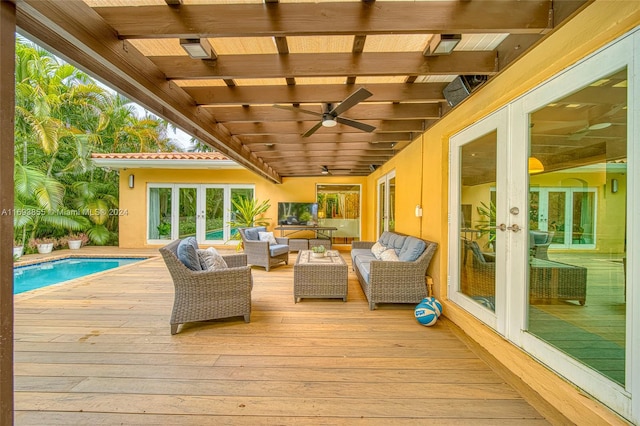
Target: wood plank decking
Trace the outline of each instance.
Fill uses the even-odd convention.
[[[188,324],[175,336],[170,336],[169,317],[173,294],[172,282],[163,261],[159,258],[15,297],[15,424],[20,425],[97,424],[217,425],[222,424],[375,424],[500,425],[564,423],[564,419],[498,368],[443,317],[432,327],[419,326],[413,317],[413,306],[384,305],[371,312],[354,275],[350,269],[348,302],[337,299],[304,299],[295,305],[293,298],[293,263],[296,253],[290,254],[290,265],[266,271],[254,267],[253,311],[249,325],[240,318]]]

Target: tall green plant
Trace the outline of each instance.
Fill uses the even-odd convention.
[[[488,238],[485,246],[493,248],[495,247],[496,232],[495,228],[496,224],[496,207],[494,203],[490,201],[488,207],[483,201],[477,208],[478,213],[483,219],[478,222],[477,228],[479,231],[479,236],[482,237],[488,234]]]
[[[263,216],[270,207],[269,200],[260,202],[254,198],[238,197],[231,200],[233,207],[231,211],[231,215],[233,219],[229,222],[230,227],[232,231],[231,240],[242,240],[239,232],[232,232],[238,228],[258,226],[268,226],[271,219],[263,217]],[[238,249],[242,249],[242,244],[241,241],[238,245]]]

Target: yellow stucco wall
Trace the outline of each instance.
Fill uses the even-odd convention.
[[[276,224],[278,202],[315,202],[316,192],[316,184],[320,183],[329,184],[360,184],[362,189],[361,197],[363,201],[368,197],[367,186],[367,179],[363,177],[336,177],[332,176],[308,178],[284,178],[282,184],[274,184],[246,170],[195,170],[173,169],[129,169],[120,171],[120,207],[128,211],[120,217],[119,226],[119,246],[125,248],[155,247],[147,244],[145,232],[146,227],[147,185],[151,183],[248,184],[255,185],[255,195],[258,200],[270,200],[271,207],[265,216],[272,219],[272,229]],[[362,207],[361,219],[363,224],[372,220],[368,209]],[[128,178],[131,173],[135,176],[135,184],[133,189],[128,187]],[[363,228],[362,239],[372,238]]]

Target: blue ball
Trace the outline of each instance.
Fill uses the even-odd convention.
[[[442,313],[442,306],[440,302],[434,297],[428,297],[424,299],[423,299],[421,303],[427,304],[431,306],[438,316],[439,317]]]
[[[415,307],[414,313],[416,320],[421,324],[425,326],[431,326],[435,324],[438,318],[437,312],[435,311],[431,305],[421,302]]]

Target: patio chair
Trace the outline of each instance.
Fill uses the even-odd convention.
[[[250,322],[252,281],[251,269],[247,264],[247,257],[243,254],[223,255],[228,268],[210,271],[195,271],[187,268],[177,256],[177,250],[180,240],[176,240],[159,250],[162,255],[173,280],[175,290],[174,303],[170,322],[172,335],[177,333],[178,325],[186,323],[238,316],[243,316],[246,323]]]
[[[252,265],[261,266],[265,268],[268,273],[271,267],[281,263],[288,264],[289,254],[290,248],[288,244],[288,238],[275,237],[276,245],[267,241],[260,241],[259,236],[259,232],[266,232],[266,227],[238,228],[241,236],[244,248],[244,252],[247,256],[247,262]]]
[[[529,242],[532,255],[536,258],[545,260],[549,260],[548,255],[548,249],[552,241],[555,232],[535,231],[530,231],[530,238]]]

